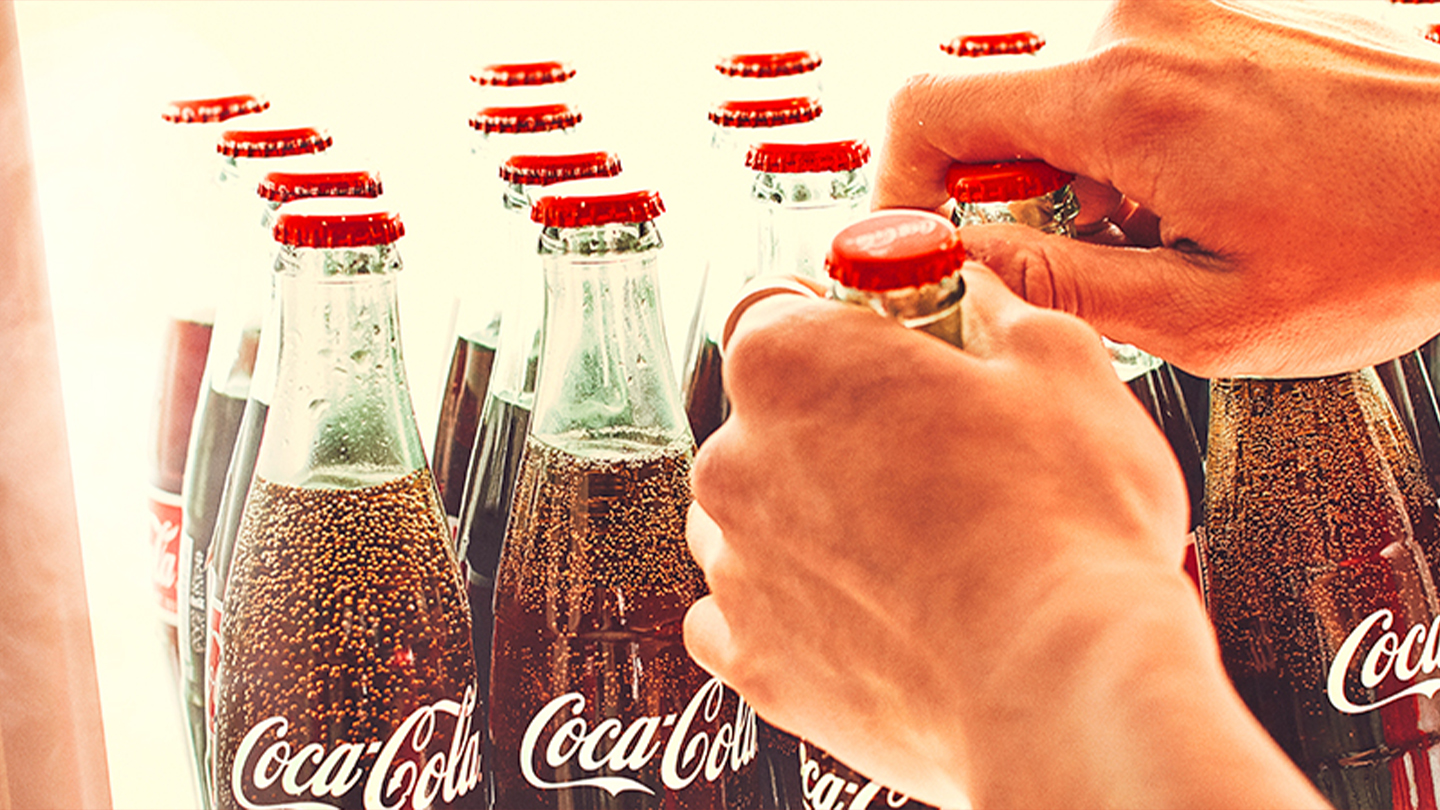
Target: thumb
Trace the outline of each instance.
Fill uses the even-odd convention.
[[[1035,305],[1058,310],[1081,317],[1110,339],[1131,344],[1202,376],[1218,366],[1239,345],[1244,345],[1246,332],[1260,334],[1269,328],[1263,315],[1244,305],[1239,273],[1232,272],[1228,262],[1209,255],[1190,254],[1171,248],[1136,248],[1093,244],[1017,225],[997,224],[962,227],[960,234],[970,258],[987,266],[1021,297]],[[1187,329],[1176,330],[1176,323],[1186,323]]]
[[[685,646],[691,657],[700,667],[725,681],[729,673],[730,663],[734,658],[728,621],[720,609],[713,596],[704,596],[690,606],[684,618],[683,635]]]

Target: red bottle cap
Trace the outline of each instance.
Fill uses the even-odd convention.
[[[932,212],[909,209],[892,209],[874,213],[842,230],[834,239],[826,259],[826,272],[841,285],[854,289],[873,291],[892,290],[937,282],[953,273],[964,262],[966,254],[957,230],[944,218]]]
[[[658,192],[650,189],[615,193],[587,194],[582,192],[544,196],[534,202],[530,218],[546,227],[583,227],[614,223],[633,223],[653,220],[665,210]]]
[[[295,200],[317,197],[362,197],[371,198],[379,196],[383,189],[378,173],[367,170],[349,171],[269,172],[258,186],[258,195],[271,202],[284,203]]]
[[[730,128],[767,128],[809,122],[818,117],[823,111],[819,100],[813,97],[794,97],[792,98],[724,101],[717,104],[708,114],[709,120],[719,126]]]
[[[778,143],[770,142],[754,144],[747,153],[744,165],[755,171],[769,173],[834,172],[858,169],[867,163],[871,155],[870,146],[862,139],[817,143]]]
[[[724,76],[746,78],[776,78],[807,73],[815,70],[823,63],[818,52],[807,50],[786,52],[767,53],[734,54],[720,58],[715,65],[715,69]]]
[[[540,105],[503,107],[489,107],[481,110],[468,121],[472,128],[485,133],[539,133],[571,128],[580,123],[582,116],[578,109],[568,104],[556,103]]]
[[[955,163],[947,172],[946,186],[951,196],[959,203],[1003,202],[1030,199],[1056,191],[1074,180],[1072,173],[1062,171],[1040,160],[1019,160],[989,163]]]
[[[217,152],[228,157],[259,158],[273,158],[321,152],[333,145],[333,138],[325,130],[308,127],[299,128],[252,130],[231,130],[224,132],[217,146]]]
[[[1028,31],[1010,33],[977,35],[962,35],[940,45],[942,51],[958,57],[975,57],[1011,54],[1034,54],[1046,44],[1044,38],[1037,33]]]
[[[295,247],[318,248],[337,248],[371,246],[392,243],[404,234],[404,228],[398,214],[365,200],[326,198],[314,198],[283,206],[279,210],[271,232],[276,242]]]
[[[553,60],[545,61],[518,63],[507,63],[486,65],[471,76],[471,80],[482,86],[510,87],[515,86],[537,86],[567,82],[576,75],[576,70],[567,62]]]
[[[1424,33],[1425,39],[1433,42],[1440,43],[1440,23],[1430,25],[1426,28]]]
[[[170,102],[162,116],[163,120],[174,123],[216,123],[238,116],[261,112],[269,108],[270,101],[247,93],[229,96],[201,99],[179,100]]]
[[[573,154],[523,154],[509,157],[499,166],[499,175],[506,182],[521,185],[543,186],[569,180],[615,176],[622,170],[618,156],[611,152],[598,151]]]

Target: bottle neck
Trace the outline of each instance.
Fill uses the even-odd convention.
[[[340,488],[381,483],[413,472],[426,465],[405,377],[398,323],[396,276],[401,264],[392,244],[373,247],[333,249],[282,248],[276,262],[279,304],[279,337],[275,384],[255,474],[269,481],[296,486]]]
[[[747,266],[744,280],[767,275],[793,275],[826,283],[824,260],[834,235],[858,219],[868,208],[869,184],[863,169],[839,172],[775,173],[764,172],[756,173],[750,196],[759,206],[756,232],[758,253],[754,264]]]
[[[659,295],[657,255],[662,243],[653,221],[577,228],[545,228],[539,241],[546,276],[545,334],[531,434],[570,451],[616,453],[648,451],[679,442],[692,442],[667,348]]]
[[[957,203],[952,218],[955,224],[959,226],[993,223],[1012,223],[1024,225],[1044,232],[1070,236],[1073,232],[1073,220],[1079,209],[1079,203],[1070,186],[1066,185],[1053,192],[1028,199],[995,202]]]
[[[958,267],[954,273],[934,283],[882,291],[859,290],[834,283],[832,296],[842,302],[860,306],[897,321],[907,328],[923,331],[957,347],[963,346],[963,318],[961,304],[964,292],[964,284]]]

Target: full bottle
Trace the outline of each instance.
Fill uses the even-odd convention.
[[[682,642],[684,612],[706,592],[703,574],[688,553],[684,533],[693,445],[669,359],[660,310],[657,257],[661,242],[654,220],[663,209],[658,193],[643,190],[596,193],[541,197],[534,206],[546,276],[545,339],[532,419],[497,577],[489,727],[497,807],[731,808],[760,806],[754,716],[745,702],[693,663]]]
[[[476,435],[461,508],[459,544],[466,571],[477,667],[482,689],[488,688],[494,585],[521,456],[528,435],[543,338],[544,280],[538,248],[539,227],[529,218],[534,197],[571,181],[615,176],[621,169],[620,161],[613,152],[595,152],[511,155],[499,170],[509,187],[503,201],[513,223],[506,241],[506,262],[513,279],[506,287],[508,298],[504,303],[499,344]]]
[[[178,266],[166,274],[167,311],[150,428],[147,515],[152,564],[151,577],[167,648],[178,670],[182,644],[179,631],[182,507],[182,488],[195,411],[203,386],[205,367],[214,325],[218,286],[210,267]],[[205,255],[214,248],[214,222],[223,216],[223,198],[207,169],[213,165],[214,140],[227,121],[264,112],[270,104],[258,96],[245,94],[172,101],[161,114],[170,148],[158,168],[165,182],[160,204],[177,214],[156,221],[190,221],[192,226],[167,234],[177,248],[159,252],[159,257]]]
[[[228,127],[211,147],[221,160],[214,176],[225,193],[225,207],[219,214],[217,243],[226,246],[217,264],[233,279],[225,301],[217,310],[215,334],[206,363],[205,389],[198,403],[193,426],[194,458],[186,463],[184,492],[185,508],[180,577],[185,597],[180,606],[185,637],[181,660],[182,707],[203,806],[214,797],[214,785],[207,780],[213,767],[210,749],[214,707],[204,697],[215,661],[206,661],[213,641],[209,621],[216,578],[210,575],[217,535],[229,547],[237,530],[244,490],[231,495],[233,521],[225,521],[226,489],[229,468],[238,447],[251,440],[243,427],[254,375],[264,373],[259,322],[271,302],[273,253],[268,224],[274,207],[261,193],[265,172],[276,169],[298,170],[311,165],[334,144],[332,136],[325,129],[274,125],[268,119],[248,127]],[[258,431],[252,434],[258,447]],[[244,483],[248,487],[248,466]]]
[[[347,195],[374,197],[380,193],[380,177],[368,171],[271,172],[256,184],[259,195],[256,220],[242,222],[245,231],[232,244],[233,258],[247,266],[234,268],[236,277],[229,293],[218,308],[206,367],[205,384],[195,414],[183,488],[183,527],[180,558],[181,695],[191,753],[198,777],[201,802],[208,806],[210,795],[206,749],[206,717],[204,693],[206,637],[206,563],[219,515],[226,475],[240,429],[255,369],[262,322],[272,300],[273,272],[263,253],[253,255],[241,249],[246,237],[258,236],[257,220],[267,229],[274,210],[281,202],[305,197]]]
[[[1434,808],[1440,784],[1440,703],[1432,697],[1439,688],[1440,596],[1435,585],[1440,536],[1436,500],[1414,448],[1372,368],[1314,379],[1237,378],[1212,380],[1205,531],[1199,543],[1205,598],[1227,672],[1240,695],[1271,735],[1336,807]]]
[[[1073,237],[1072,220],[1080,208],[1071,187],[1074,176],[1035,159],[989,163],[954,163],[947,175],[947,187],[955,203],[952,219],[959,226],[994,223],[1017,223],[1048,233]],[[1137,348],[1102,338],[1118,376],[1130,389],[1163,432],[1182,469],[1189,494],[1191,531],[1196,531],[1203,521],[1204,491],[1204,459],[1179,375],[1171,365]],[[1195,577],[1193,552],[1187,555],[1187,567]]]
[[[582,117],[574,105],[558,103],[523,106],[486,107],[470,118],[470,125],[476,131],[475,162],[478,173],[473,191],[478,195],[473,220],[467,224],[474,236],[468,255],[474,265],[461,268],[460,299],[455,324],[454,343],[440,406],[432,452],[432,467],[452,531],[457,530],[465,482],[499,341],[503,304],[513,280],[507,245],[514,217],[505,209],[506,184],[499,178],[499,167],[511,154],[545,148],[574,132]]]
[[[463,584],[413,415],[400,348],[395,282],[401,265],[394,243],[403,232],[398,216],[367,201],[307,200],[279,213],[275,226],[281,330],[276,385],[235,550],[225,602],[216,727],[217,806],[448,807],[478,803],[482,770],[480,733],[470,725],[478,702]]]

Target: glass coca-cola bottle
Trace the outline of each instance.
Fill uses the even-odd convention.
[[[951,218],[960,226],[993,223],[1019,223],[1044,232],[1072,236],[1072,220],[1080,207],[1070,186],[1075,176],[1034,159],[988,163],[954,163],[947,174],[947,188],[956,205]],[[1203,521],[1204,491],[1204,457],[1179,374],[1171,365],[1137,348],[1102,338],[1117,372],[1163,432],[1182,469],[1189,494],[1191,532],[1198,530]],[[1187,553],[1187,569],[1198,580],[1193,549]],[[1208,401],[1208,391],[1202,388],[1202,396]]]
[[[218,293],[208,267],[182,266],[166,274],[167,305],[149,439],[147,515],[152,581],[166,644],[177,673],[181,646],[178,632],[180,547],[183,516],[182,488],[194,414],[199,399],[214,322]],[[197,256],[213,249],[213,220],[223,216],[224,205],[207,168],[213,166],[213,148],[218,129],[236,117],[257,115],[269,107],[268,100],[249,94],[171,101],[160,116],[173,143],[160,173],[167,187],[160,199],[197,226],[166,237],[177,243],[177,250],[163,251],[161,256]]]
[[[179,613],[182,642],[180,665],[182,706],[202,804],[208,807],[210,792],[206,762],[206,716],[204,695],[206,634],[206,563],[218,518],[226,475],[242,421],[255,366],[262,322],[271,302],[273,269],[266,263],[235,246],[234,253],[247,267],[237,268],[239,276],[218,308],[207,362],[204,389],[195,413],[183,487],[183,527],[180,549],[181,568]],[[269,213],[282,202],[312,196],[377,196],[381,189],[379,176],[369,171],[270,172],[258,185],[263,224],[268,225]],[[246,222],[247,230],[260,230]]]
[[[255,318],[269,307],[272,273],[267,272],[272,256],[267,220],[272,208],[256,197],[265,171],[282,168],[295,169],[308,166],[334,144],[327,130],[308,126],[281,126],[264,119],[249,127],[227,127],[210,147],[221,164],[213,176],[225,194],[217,225],[217,265],[232,279],[225,305],[217,313],[217,336],[206,363],[206,391],[196,408],[194,438],[200,455],[186,467],[186,531],[181,534],[184,547],[182,573],[186,598],[180,604],[186,636],[181,658],[182,711],[189,733],[187,740],[196,764],[201,805],[213,799],[214,786],[207,781],[213,766],[210,753],[214,708],[202,700],[210,667],[205,657],[210,645],[208,615],[212,579],[209,575],[209,562],[217,533],[233,543],[233,530],[238,527],[239,502],[233,506],[235,516],[228,532],[222,531],[228,458],[220,459],[216,454],[232,456],[242,434],[243,404],[227,398],[252,381],[257,369],[260,345]],[[213,399],[216,383],[225,387]],[[228,420],[239,419],[233,429]]]
[[[477,667],[482,689],[488,688],[494,584],[520,460],[528,434],[543,337],[544,279],[538,249],[539,227],[529,218],[534,197],[571,181],[616,176],[622,167],[615,153],[596,152],[513,155],[503,163],[499,172],[509,185],[504,203],[513,223],[507,240],[506,262],[513,277],[503,309],[500,338],[475,440],[460,509],[459,545],[466,572]]]
[[[499,339],[503,303],[512,280],[507,255],[507,232],[511,227],[504,203],[507,187],[499,178],[499,166],[509,155],[556,144],[558,139],[574,131],[582,116],[573,105],[559,103],[517,107],[486,107],[469,120],[478,137],[475,158],[483,173],[476,183],[481,200],[473,222],[473,266],[464,268],[451,357],[441,398],[432,454],[432,468],[453,533],[458,527],[462,496]]]
[[[413,414],[400,347],[396,283],[401,264],[394,244],[403,232],[398,216],[364,200],[317,199],[296,202],[278,213],[274,229],[280,247],[276,267],[281,331],[275,389],[233,558],[224,609],[216,723],[217,807],[226,808],[273,806],[338,807],[454,807],[480,803],[483,741],[471,721],[479,703],[463,584]]]
[[[687,608],[706,592],[703,574],[688,553],[684,533],[693,445],[667,351],[659,301],[657,257],[661,242],[654,220],[663,209],[658,193],[644,190],[601,193],[541,197],[534,205],[546,278],[545,338],[533,413],[496,582],[489,727],[497,807],[555,808],[568,807],[733,808],[760,805],[754,715],[742,699],[693,663],[683,644],[682,623]]]
[[[1205,597],[1226,670],[1245,703],[1285,751],[1337,807],[1434,808],[1437,794],[1436,763],[1440,761],[1440,704],[1432,697],[1440,688],[1436,647],[1440,624],[1440,599],[1435,584],[1440,525],[1434,492],[1424,476],[1419,459],[1372,368],[1315,379],[1221,379],[1213,380],[1205,530],[1199,544]]]

